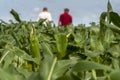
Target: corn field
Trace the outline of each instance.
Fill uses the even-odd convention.
[[[100,16],[99,24],[92,22],[89,27],[84,26],[86,25],[81,24],[77,26],[70,25],[66,27],[56,26],[50,27],[50,25],[47,25],[47,26],[43,24],[44,20],[40,20],[37,22],[28,21],[24,21],[21,19],[16,11],[12,9],[10,12],[13,17],[15,18],[16,22],[11,21],[10,19],[9,23],[2,20],[0,20],[0,80],[120,80],[120,26],[120,18],[119,14],[113,11],[112,7],[110,2],[108,1],[107,7],[107,11],[106,12],[102,12]]]

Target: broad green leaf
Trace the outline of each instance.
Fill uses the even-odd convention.
[[[88,33],[86,32],[88,32],[86,28],[85,27],[81,27],[77,32],[77,29],[74,35],[73,33],[75,43],[81,48],[83,48],[86,44],[87,42],[86,41],[87,37],[86,39]]]
[[[100,55],[101,54],[103,53],[98,50],[90,51],[92,50],[86,50],[86,51],[85,55],[91,57],[96,57]]]
[[[6,50],[7,52],[5,52],[1,59],[3,58],[3,62],[4,62],[4,64],[2,68],[5,70],[9,69],[9,67],[12,62],[14,60],[14,54],[9,53],[11,52]],[[6,56],[5,56],[6,55]],[[4,57],[4,58],[3,58]]]
[[[50,60],[50,58],[46,59],[44,59],[40,67],[40,79],[45,80],[51,80],[52,75],[57,61],[57,60],[56,56],[55,58],[51,58]]]
[[[32,61],[36,63],[40,62],[39,61],[38,59],[34,58],[33,58],[24,51],[18,48],[19,47],[12,47],[11,49],[9,45],[7,49],[12,53],[20,58],[24,60]]]
[[[45,44],[47,43],[42,43],[43,53],[44,58],[43,59],[40,66],[40,72],[39,70],[40,78],[42,80],[55,80],[60,77],[63,76],[63,75],[70,67],[71,66],[77,62],[74,60],[61,60],[59,61],[56,56],[52,55],[54,54],[52,53],[50,48],[49,45]]]
[[[58,50],[57,57],[61,59],[61,58],[65,57],[67,48],[68,40],[68,39],[65,34],[56,34],[55,36],[57,49]]]
[[[110,17],[113,24],[120,28],[120,15],[119,17],[118,13],[114,12],[110,12]]]
[[[120,45],[118,44],[114,44],[116,45],[111,45],[113,46],[109,48],[108,51],[112,56],[116,58],[120,57]]]
[[[109,28],[114,32],[120,34],[120,28],[115,25],[110,24],[106,23],[105,25]]]
[[[53,71],[55,67],[57,60],[57,59],[53,54],[48,44],[44,43],[41,44],[41,45],[43,49],[43,55],[44,57],[42,61],[41,62],[39,74],[40,76],[38,77],[42,80],[51,80],[51,77],[53,73]]]
[[[111,29],[107,29],[105,35],[105,41],[104,39],[105,43],[110,44],[113,40],[115,37]],[[109,47],[108,45],[107,47]]]
[[[54,71],[52,76],[52,80],[55,80],[60,77],[65,75],[66,73],[64,72],[67,72],[70,68],[72,66],[75,64],[76,64],[77,61],[75,60],[59,60],[61,61],[57,61]]]
[[[97,50],[101,51],[102,53],[105,49],[104,48],[104,46],[100,40],[99,40],[95,37],[91,36],[90,42],[91,48],[92,51]]]
[[[99,38],[102,42],[104,41],[104,37],[106,29],[105,23],[104,25],[107,15],[107,12],[103,12],[102,14],[101,12],[100,19],[100,25]]]
[[[74,71],[78,72],[82,71],[95,70],[93,69],[98,70],[106,70],[111,71],[112,69],[108,66],[101,64],[91,61],[81,61],[79,62],[75,65],[74,65],[72,69],[73,73]]]
[[[31,73],[31,75],[25,80],[40,80],[39,73],[40,72],[35,72]]]
[[[16,12],[13,8],[10,12],[16,20],[16,21],[21,22],[21,20],[17,12]]]
[[[113,71],[110,75],[111,80],[120,80],[120,70],[116,71]]]
[[[32,73],[33,72],[26,69],[20,68],[15,69],[17,70],[18,74],[21,74],[19,75],[23,76],[26,80]]]
[[[5,71],[0,68],[0,80],[14,80],[12,79],[17,80],[21,80],[18,78],[14,75]]]
[[[119,60],[117,59],[113,59],[112,62],[112,64],[115,70],[119,70],[120,69],[119,64]]]
[[[107,12],[102,12],[100,16],[100,27],[104,26],[104,24],[102,23],[104,23],[107,16]]]

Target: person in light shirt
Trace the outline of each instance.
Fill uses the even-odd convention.
[[[48,8],[46,7],[44,7],[42,11],[43,12],[40,12],[38,16],[38,20],[42,19],[46,19],[44,23],[45,25],[50,24],[51,27],[52,25],[52,17],[50,12],[48,12]]]

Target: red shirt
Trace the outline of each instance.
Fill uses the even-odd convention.
[[[61,22],[61,25],[64,26],[68,25],[72,23],[72,16],[71,15],[67,13],[64,13],[60,15],[59,22]]]

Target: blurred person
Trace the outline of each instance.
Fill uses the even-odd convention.
[[[52,25],[52,17],[50,12],[49,12],[47,7],[44,7],[42,11],[43,12],[40,12],[38,16],[38,20],[43,19],[45,19],[45,21],[43,22],[46,26],[48,23],[51,27]]]
[[[69,13],[69,9],[67,8],[65,8],[64,10],[64,14],[63,12],[59,17],[59,20],[58,25],[63,26],[71,25],[72,23],[72,17]]]

